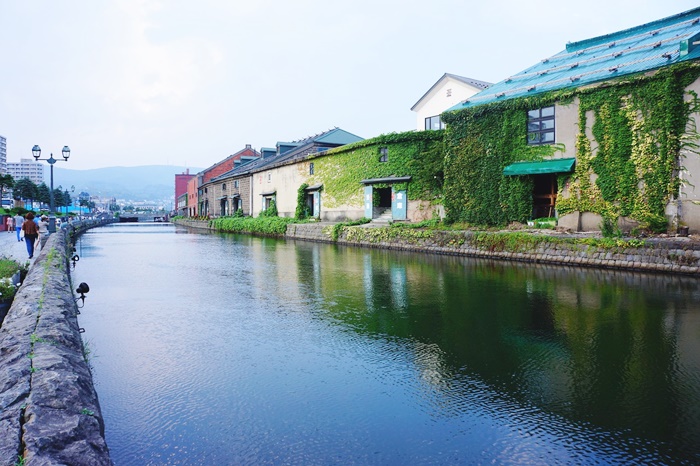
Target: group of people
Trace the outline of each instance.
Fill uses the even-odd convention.
[[[13,217],[8,217],[6,221],[6,225],[8,233],[15,231],[17,236],[17,241],[25,241],[29,258],[33,259],[35,249],[40,249],[45,243],[48,238],[49,232],[49,220],[47,216],[36,217],[33,212],[28,212],[24,217],[18,214]]]

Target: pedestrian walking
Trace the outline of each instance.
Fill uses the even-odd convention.
[[[19,213],[13,217],[14,221],[17,238],[17,242],[22,240],[21,236],[22,226],[24,222],[24,217],[22,217]]]
[[[6,219],[6,229],[8,233],[11,233],[14,229],[14,220],[12,216],[8,216]]]
[[[29,258],[32,259],[34,254],[34,247],[36,242],[39,235],[38,225],[34,221],[34,217],[35,217],[33,212],[29,212],[26,216],[26,221],[22,225],[22,229],[24,232],[25,241]]]
[[[48,238],[49,234],[49,220],[46,215],[42,215],[38,223],[39,238],[37,242],[37,249],[43,249],[44,246]]]

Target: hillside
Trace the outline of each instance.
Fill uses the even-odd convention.
[[[75,187],[75,195],[84,191],[94,196],[107,197],[112,197],[129,201],[160,201],[167,200],[174,201],[174,191],[175,175],[185,173],[188,167],[174,166],[152,165],[148,166],[126,167],[113,167],[85,170],[74,170],[54,167],[54,186],[70,190],[71,185]],[[189,172],[193,174],[203,169],[189,167]],[[47,184],[49,184],[47,170]]]

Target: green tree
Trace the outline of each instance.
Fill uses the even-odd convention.
[[[43,182],[37,186],[37,194],[35,199],[42,204],[50,204],[50,191],[47,185]]]
[[[37,199],[38,193],[37,194],[38,189],[37,185],[27,178],[24,178],[17,181],[14,186],[13,191],[13,195],[15,200],[33,201]]]
[[[0,199],[2,199],[4,192],[5,189],[12,189],[15,183],[14,179],[11,174],[7,174],[5,175],[0,175]]]
[[[66,207],[66,213],[68,213],[68,209],[72,204],[72,198],[70,192],[67,190],[65,190],[62,195],[63,199],[63,206]]]
[[[58,189],[54,189],[53,194],[54,192],[54,205],[55,209],[60,211],[60,208],[65,206],[67,205],[65,199],[64,195],[60,188],[60,186]]]

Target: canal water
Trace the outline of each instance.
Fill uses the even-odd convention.
[[[342,464],[700,464],[700,281],[690,278],[507,263],[198,232],[167,224],[116,224],[88,231],[76,244],[80,259],[73,271],[75,284],[85,280],[90,287],[79,321],[90,350],[90,360],[105,420],[107,440],[115,465]]]

